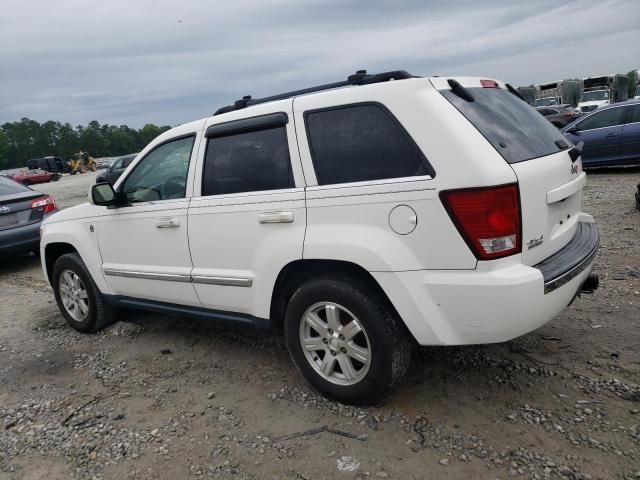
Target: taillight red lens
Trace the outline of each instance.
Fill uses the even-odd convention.
[[[54,197],[49,196],[45,198],[39,199],[33,201],[31,207],[33,209],[40,208],[44,207],[43,214],[50,213],[56,209],[56,205]]]
[[[442,201],[458,230],[478,259],[487,260],[499,258],[521,252],[521,226],[519,192],[516,184],[495,187],[441,191],[440,196]]]

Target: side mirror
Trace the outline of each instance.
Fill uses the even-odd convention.
[[[566,130],[566,133],[574,134],[578,134],[579,132],[579,130],[577,126],[572,126],[572,127]]]
[[[105,182],[103,183],[99,183],[92,186],[89,193],[89,199],[91,204],[101,206],[106,206],[110,207],[118,205],[117,195],[111,184]]]

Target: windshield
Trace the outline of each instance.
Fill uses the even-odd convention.
[[[609,97],[608,91],[604,90],[598,90],[600,91],[595,91],[583,92],[580,99],[581,102],[607,100]]]
[[[18,183],[5,177],[0,175],[0,196],[9,195],[29,191],[29,189]]]
[[[556,98],[542,98],[544,99],[539,99],[535,101],[535,106],[544,106],[557,105],[558,103]]]
[[[477,129],[491,144],[508,163],[515,163],[556,153],[570,147],[569,143],[556,127],[526,103],[505,89],[499,88],[468,88],[475,101],[468,101],[455,94],[449,89],[441,92]]]

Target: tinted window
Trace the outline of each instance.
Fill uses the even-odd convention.
[[[111,170],[114,171],[122,168],[123,164],[123,160],[121,159],[119,159],[114,162],[111,167]]]
[[[267,129],[233,134],[226,136],[212,138],[208,140],[203,176],[202,195],[211,195],[273,190],[294,187],[294,185],[285,126]]]
[[[426,161],[407,134],[389,112],[377,105],[360,105],[314,112],[310,112],[305,115],[309,141],[319,185],[323,185],[425,175],[433,174],[427,167]]]
[[[121,190],[126,194],[128,200],[133,203],[162,200],[184,198],[186,189],[186,183],[191,152],[195,137],[191,136],[164,143],[146,155],[125,180]]]
[[[23,192],[29,191],[28,188],[18,183],[3,176],[0,176],[0,196],[6,195],[10,195]]]
[[[628,123],[633,123],[640,122],[640,105],[635,105],[630,107],[632,109],[631,110]]]
[[[468,101],[456,95],[451,90],[442,91],[443,95],[468,119],[493,146],[508,163],[515,163],[556,153],[565,148],[560,148],[555,142],[560,140],[562,145],[568,145],[560,131],[527,104],[506,90],[499,88],[468,88],[475,101]]]
[[[600,111],[595,113],[577,125],[577,130],[581,131],[614,126],[622,124],[624,119],[625,107],[619,108],[612,108]]]

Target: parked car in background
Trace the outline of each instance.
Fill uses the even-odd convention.
[[[185,124],[161,134],[144,149],[114,186],[107,183],[92,185],[89,203],[63,210],[43,224],[41,248],[44,277],[51,283],[58,307],[70,326],[82,332],[96,331],[113,321],[117,306],[196,315],[210,320],[282,334],[296,366],[318,390],[345,403],[373,403],[385,396],[407,371],[413,345],[453,345],[504,342],[543,326],[564,309],[579,292],[597,288],[596,277],[590,274],[600,240],[593,217],[582,211],[582,189],[586,181],[577,149],[501,81],[471,77],[416,77],[401,70],[371,75],[361,70],[343,81],[260,99],[245,98],[219,109],[214,116]]]
[[[53,156],[48,156],[46,157],[32,159],[27,161],[27,165],[28,169],[33,170],[38,169],[54,173],[68,173],[70,170],[69,165],[62,158]]]
[[[0,176],[0,255],[6,255],[32,251],[39,254],[39,244],[40,238],[39,233],[41,222],[57,210],[54,198],[46,194],[35,191],[7,177]]]
[[[628,99],[628,76],[619,74],[612,74],[599,77],[589,78],[584,79],[584,89],[580,97],[578,104],[578,108],[583,114],[603,107],[615,103],[624,101]]]
[[[572,105],[564,104],[564,105],[541,107],[535,107],[535,109],[556,127],[561,128],[574,121],[580,114],[570,106]]]
[[[131,154],[119,158],[114,161],[110,166],[103,170],[99,172],[96,178],[96,183],[110,183],[112,186],[118,179],[125,170],[132,162],[136,157],[137,154]]]
[[[584,167],[633,165],[640,164],[640,101],[634,100],[603,107],[579,119],[562,129],[563,134],[574,143],[585,142],[582,151],[582,159]]]
[[[13,174],[10,177],[11,179],[24,185],[31,185],[41,183],[47,183],[53,181],[58,181],[61,176],[59,173],[54,173],[45,171],[38,169],[32,170],[23,170]]]

